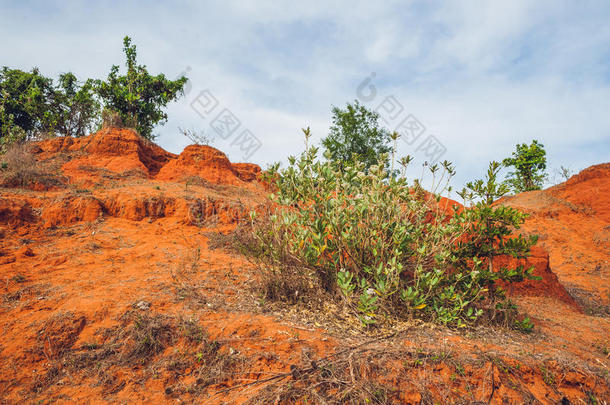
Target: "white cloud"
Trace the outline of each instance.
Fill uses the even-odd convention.
[[[147,64],[151,72],[165,72],[170,78],[189,66],[193,92],[209,87],[265,144],[252,159],[264,164],[297,152],[303,146],[299,128],[310,124],[318,140],[329,126],[331,104],[340,105],[356,97],[356,87],[370,72],[377,72],[376,83],[380,96],[393,94],[449,148],[446,156],[458,165],[459,181],[481,173],[487,161],[508,155],[516,143],[538,138],[548,147],[550,165],[582,168],[606,158],[610,145],[610,121],[605,107],[610,95],[609,57],[610,27],[606,23],[610,14],[610,5],[602,1],[579,2],[559,1],[423,1],[374,3],[365,1],[285,2],[263,1],[190,2],[132,2],[82,5],[77,2],[4,3],[0,8],[3,64],[26,69],[36,65],[51,76],[70,69],[82,77],[105,77],[111,64],[122,63],[121,40],[126,33],[134,38],[141,62]],[[177,127],[207,126],[183,100],[169,107],[170,120],[166,126],[158,128],[160,144],[176,153],[187,143],[177,133]],[[217,143],[233,159],[240,160],[240,152],[225,144]]]

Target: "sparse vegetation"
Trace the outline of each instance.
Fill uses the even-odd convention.
[[[87,342],[78,347],[73,347],[77,337],[85,322],[85,318],[76,316],[70,313],[58,315],[47,321],[39,333],[40,337],[41,347],[48,359],[53,361],[46,374],[37,377],[32,386],[33,392],[42,392],[67,373],[85,370],[93,374],[106,393],[120,392],[127,382],[122,378],[118,380],[113,370],[118,366],[141,367],[144,375],[131,377],[144,380],[153,376],[151,370],[162,369],[166,372],[165,381],[167,395],[178,395],[188,392],[192,395],[200,394],[205,387],[224,380],[245,361],[239,356],[223,352],[221,343],[209,339],[206,332],[193,320],[135,310],[130,310],[122,316],[118,325],[98,332],[99,342]],[[171,386],[172,381],[178,376],[187,372],[195,377],[193,387]],[[181,339],[183,343],[183,351],[164,357],[159,357],[167,347],[178,344]]]
[[[554,169],[553,182],[553,184],[559,184],[559,183],[567,181],[574,174],[573,171],[569,168],[565,166],[561,165],[559,169]]]
[[[184,136],[188,138],[193,144],[204,145],[212,145],[214,141],[214,138],[206,134],[204,130],[198,131],[195,129],[185,129],[179,127],[179,132]]]
[[[63,180],[58,170],[51,165],[43,162],[39,162],[31,151],[32,145],[26,142],[15,142],[9,146],[5,153],[0,156],[0,186],[5,187],[27,187],[35,185],[40,185],[44,187],[58,186],[63,184]]]

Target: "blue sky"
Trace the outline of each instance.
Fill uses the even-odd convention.
[[[36,65],[46,74],[55,77],[61,72],[72,71],[80,77],[104,78],[112,64],[122,64],[122,37],[129,34],[138,48],[139,59],[153,73],[162,72],[173,78],[186,71],[190,81],[185,98],[169,106],[169,122],[156,130],[159,144],[177,154],[190,142],[178,133],[178,126],[201,129],[213,137],[212,116],[201,117],[190,105],[206,89],[241,121],[240,131],[247,128],[260,140],[261,148],[246,159],[264,165],[301,152],[304,143],[299,128],[310,126],[317,141],[328,133],[331,105],[342,105],[358,97],[357,86],[374,71],[373,85],[378,96],[367,104],[374,109],[390,95],[425,127],[424,138],[432,134],[447,149],[442,158],[454,162],[457,172],[455,186],[482,174],[488,162],[508,156],[516,144],[538,139],[546,146],[550,172],[562,165],[577,171],[610,158],[610,1],[473,1],[364,1],[280,2],[260,1],[189,2],[131,1],[101,3],[61,1],[5,1],[0,4],[0,64],[27,70]],[[246,158],[232,137],[224,139],[217,137],[213,145],[222,150],[235,162]],[[415,145],[399,142],[399,154],[415,154],[417,166],[427,159]]]

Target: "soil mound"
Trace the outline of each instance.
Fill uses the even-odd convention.
[[[90,175],[93,169],[101,169],[114,173],[139,172],[146,177],[156,175],[165,164],[177,156],[164,150],[160,147],[138,135],[134,130],[122,128],[105,128],[87,137],[79,138],[72,138],[66,137],[49,139],[38,143],[39,158],[46,159],[52,158],[61,153],[67,153],[74,156],[71,160],[62,167],[65,174],[71,178]]]
[[[610,164],[606,163],[587,168],[564,183],[544,190],[523,193],[502,199],[500,203],[518,208],[530,214],[522,229],[526,232],[538,234],[540,238],[538,244],[548,251],[551,269],[556,273],[560,282],[584,309],[588,313],[605,316],[610,315],[610,291],[607,280],[610,275],[610,198]]]
[[[256,179],[261,170],[257,165],[244,163],[238,164],[232,164],[224,153],[217,149],[206,145],[191,145],[186,147],[177,159],[171,161],[162,168],[156,178],[160,180],[171,181],[182,181],[191,178],[199,178],[214,184],[242,185],[246,182],[252,181]]]
[[[250,163],[234,163],[233,166],[234,169],[237,173],[240,179],[247,182],[257,180],[259,179],[262,173],[260,166]]]

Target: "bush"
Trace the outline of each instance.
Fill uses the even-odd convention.
[[[538,235],[531,235],[527,238],[520,234],[514,236],[514,231],[520,228],[528,215],[512,207],[492,205],[494,201],[509,192],[508,186],[498,182],[497,176],[501,166],[499,162],[490,162],[485,179],[469,182],[466,188],[458,193],[467,204],[476,199],[480,201],[469,208],[457,213],[452,220],[462,228],[463,236],[454,247],[453,254],[454,266],[458,269],[465,269],[473,280],[482,286],[488,301],[488,312],[492,320],[501,313],[501,320],[508,324],[514,321],[515,307],[507,301],[504,290],[498,286],[498,282],[509,283],[522,281],[526,279],[538,279],[532,275],[533,267],[527,269],[522,265],[512,268],[504,266],[496,267],[494,259],[499,256],[511,256],[517,258],[526,258],[531,247],[537,243]]]
[[[269,269],[268,277],[281,279],[266,284],[285,287],[284,278],[295,279],[295,273],[310,280],[310,285],[319,287],[331,297],[341,298],[359,317],[363,324],[373,324],[386,317],[401,318],[420,317],[448,325],[462,326],[473,322],[503,299],[495,285],[497,280],[518,281],[525,271],[517,269],[494,269],[492,261],[494,254],[504,254],[518,248],[526,248],[526,244],[504,240],[523,217],[514,214],[513,222],[503,224],[504,213],[490,207],[488,201],[461,212],[441,202],[440,192],[445,191],[454,171],[448,162],[430,167],[438,185],[434,193],[425,192],[416,180],[411,184],[401,175],[391,176],[386,169],[387,156],[381,156],[379,165],[371,165],[367,174],[365,163],[346,161],[341,169],[332,161],[317,161],[317,148],[311,148],[298,158],[290,157],[288,167],[281,171],[276,164],[267,173],[268,180],[276,186],[272,195],[273,207],[268,218],[252,212],[253,240],[248,249]],[[406,169],[407,159],[401,163]]]
[[[37,68],[29,72],[4,67],[0,72],[0,144],[5,146],[16,141],[22,141],[33,138],[44,132],[54,135],[81,137],[86,135],[98,125],[99,113],[99,104],[94,94],[93,81],[89,79],[83,83],[79,82],[74,74],[66,73],[59,76],[58,84],[54,85],[53,80],[41,75]]]

